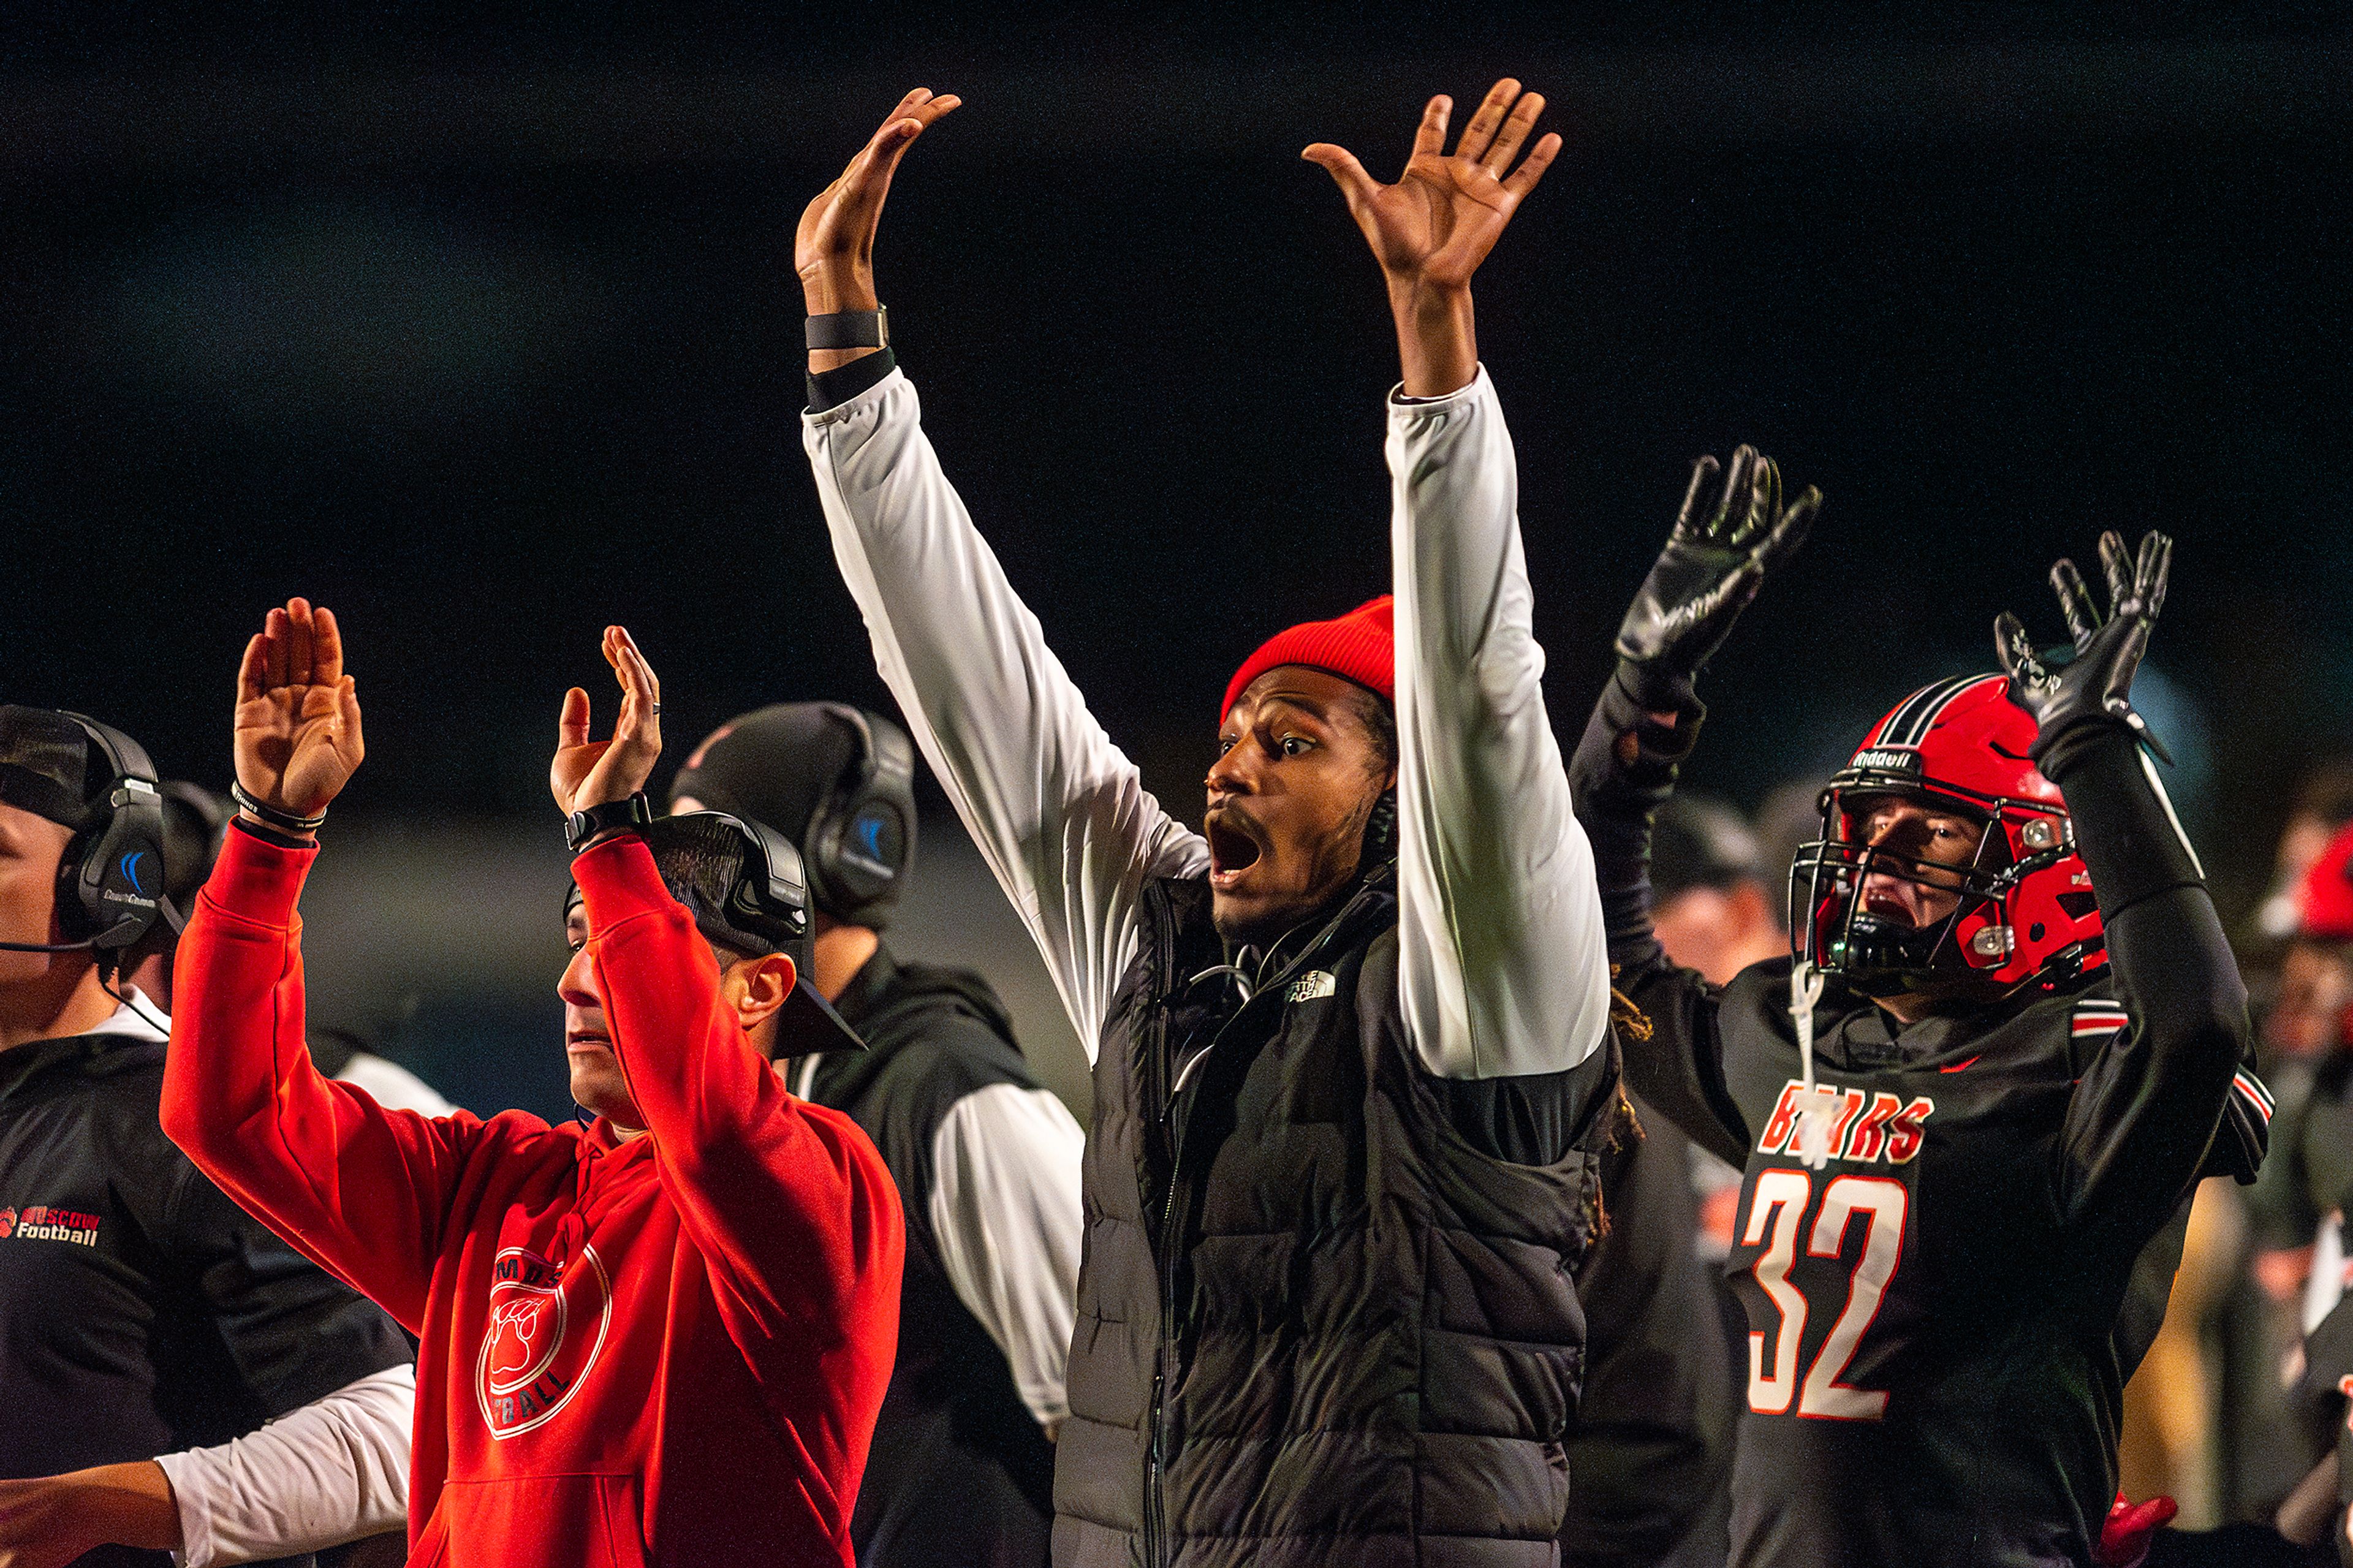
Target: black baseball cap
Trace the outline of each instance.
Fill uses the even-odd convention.
[[[670,893],[688,910],[705,938],[723,947],[758,956],[781,952],[795,962],[795,988],[779,1014],[779,1058],[847,1049],[864,1050],[865,1043],[813,985],[812,925],[807,881],[797,849],[782,836],[756,822],[709,810],[664,816],[638,830]],[[565,919],[583,897],[575,882],[566,895]]]
[[[1763,879],[1757,836],[1734,808],[1704,795],[1676,794],[1659,811],[1653,824],[1650,879],[1656,900],[1662,903],[1694,888],[1726,889],[1746,879]]]
[[[859,765],[864,745],[841,704],[807,701],[773,704],[739,715],[719,727],[695,747],[670,786],[670,802],[691,797],[700,806],[765,824],[797,845],[807,843],[812,820]],[[894,909],[901,876],[888,897],[866,899],[854,909],[830,908],[825,889],[812,889],[817,909],[837,919],[852,919],[870,929],[884,929]],[[895,862],[902,867],[913,865],[915,822],[912,805],[896,824],[907,837]],[[875,730],[891,724],[890,720],[868,711],[865,720]]]

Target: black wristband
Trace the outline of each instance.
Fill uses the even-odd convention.
[[[654,819],[646,794],[641,790],[621,801],[604,803],[569,815],[565,827],[566,846],[575,855],[601,833],[620,828],[643,828]]]
[[[256,798],[237,781],[231,780],[230,794],[235,803],[270,826],[282,832],[298,834],[315,831],[326,819],[326,813],[322,811],[313,816],[304,816],[269,805]]]
[[[887,306],[871,310],[839,311],[807,317],[805,323],[805,344],[809,351],[845,350],[854,348],[881,348],[889,346]]]
[[[269,826],[248,820],[240,816],[231,817],[231,826],[240,832],[278,847],[292,850],[311,850],[318,847],[315,842],[280,832]]]

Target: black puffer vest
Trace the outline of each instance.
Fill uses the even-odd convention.
[[[1069,1379],[1071,1411],[1057,1453],[1055,1560],[1060,1568],[1207,1568],[1552,1565],[1568,1484],[1562,1444],[1580,1377],[1584,1323],[1569,1275],[1587,1252],[1599,1210],[1593,1131],[1550,1166],[1504,1163],[1460,1134],[1406,1037],[1398,1002],[1397,902],[1385,869],[1238,1011],[1220,980],[1191,980],[1221,960],[1205,880],[1159,882],[1145,889],[1142,952],[1113,1002],[1095,1066],[1095,1120],[1085,1154],[1085,1240]],[[1214,1042],[1171,1095],[1172,1057],[1213,1032]]]

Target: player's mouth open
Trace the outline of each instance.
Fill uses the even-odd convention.
[[[1214,890],[1230,890],[1238,886],[1245,872],[1261,859],[1264,850],[1255,836],[1256,828],[1238,813],[1223,811],[1210,814],[1204,824],[1211,855],[1210,882]]]
[[[1907,900],[1894,888],[1885,885],[1874,887],[1867,885],[1864,893],[1864,909],[1869,914],[1892,920],[1909,925],[1918,925],[1918,916]]]

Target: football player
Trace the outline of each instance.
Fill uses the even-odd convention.
[[[2164,596],[2171,542],[2151,532],[2134,560],[2113,532],[2100,540],[2112,607],[2104,618],[2071,563],[2052,572],[2075,644],[2072,660],[2046,668],[2013,616],[1996,623],[2002,673],[1942,680],[1910,696],[1877,723],[1822,796],[1822,829],[1791,874],[1792,956],[1753,964],[1722,988],[1667,963],[1653,935],[1646,860],[1651,816],[1668,796],[1704,717],[1694,678],[1804,529],[1771,461],[1744,447],[1733,459],[1713,512],[1702,503],[1717,465],[1702,459],[1675,531],[1620,629],[1618,669],[1593,715],[1570,772],[1596,850],[1613,962],[1653,1032],[1627,1043],[1627,1080],[1647,1101],[1745,1173],[1728,1274],[1747,1317],[1747,1409],[1734,1458],[1732,1562],[1744,1564],[2079,1564],[2132,1560],[2161,1510],[2112,1509],[2122,1388],[2160,1323],[2195,1179],[2210,1168],[2253,1179],[2271,1103],[2249,1068],[2245,996],[2193,854],[2147,762],[2128,689]]]

